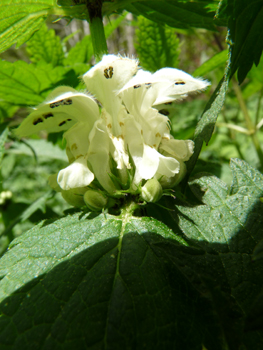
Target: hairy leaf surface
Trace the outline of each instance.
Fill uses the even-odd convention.
[[[55,0],[43,0],[39,1],[29,0],[2,0],[0,4],[0,52],[5,50],[14,44],[17,43],[18,46],[30,38],[30,37],[35,31],[39,29],[44,20],[47,16],[51,8],[55,6],[56,2]]]
[[[179,41],[176,36],[174,30],[166,26],[151,21],[144,17],[140,16],[138,20],[138,30],[136,30],[137,41],[136,48],[140,64],[144,69],[149,71],[154,72],[164,67],[172,67],[176,68],[178,64],[179,47]]]
[[[51,64],[40,64],[37,66],[20,61],[12,63],[5,61],[0,61],[0,98],[7,102],[15,105],[28,106],[33,106],[41,103],[48,93],[57,86],[71,84],[73,86],[78,84],[78,79],[74,72],[68,68],[60,66],[53,68]]]
[[[172,252],[172,258],[176,264],[181,264],[183,270],[188,273],[190,279],[200,291],[210,293],[216,311],[222,322],[222,328],[224,332],[224,341],[228,343],[229,349],[239,349],[241,345],[249,343],[249,339],[253,338],[253,333],[243,333],[244,324],[249,316],[248,328],[250,332],[262,330],[262,323],[258,322],[259,316],[257,309],[254,305],[259,305],[263,289],[263,259],[254,260],[253,251],[262,238],[263,234],[263,204],[260,199],[263,194],[263,175],[240,159],[233,159],[230,164],[233,175],[233,180],[231,188],[214,176],[207,174],[199,174],[190,184],[191,189],[196,197],[203,204],[186,204],[177,206],[174,212],[170,212],[172,217],[176,221],[186,237],[193,243],[204,250],[205,254],[198,257],[183,256],[177,250]],[[256,336],[256,343],[263,347],[262,338]],[[258,349],[254,345],[246,349]]]
[[[6,349],[15,349],[24,344],[26,349],[33,344],[42,344],[43,349],[85,348],[106,349],[169,349],[177,347],[189,350],[201,348],[202,344],[208,349],[221,350],[227,347],[234,350],[251,342],[251,336],[259,326],[257,309],[263,288],[262,274],[263,270],[262,259],[253,260],[253,251],[263,234],[263,217],[262,212],[263,176],[241,160],[233,160],[231,166],[233,173],[233,182],[230,189],[216,177],[205,174],[197,177],[189,184],[199,203],[178,202],[172,211],[166,212],[170,218],[182,231],[184,237],[180,238],[180,233],[173,233],[168,227],[154,219],[125,216],[119,217],[78,213],[50,223],[43,222],[11,243],[9,250],[0,261],[0,271],[2,278],[0,285],[2,315],[1,320],[0,344]],[[262,346],[258,332],[251,349]],[[244,323],[252,321],[243,334]]]
[[[59,18],[64,17],[84,19],[88,18],[86,6],[81,4],[73,6],[67,6],[62,7],[58,5],[56,0],[1,0],[0,5],[0,52],[4,51],[14,44],[20,46],[29,39],[36,31],[40,29],[43,22],[48,16],[54,15]]]
[[[2,277],[0,291],[2,316],[1,320],[0,343],[3,348],[15,349],[22,344],[22,349],[40,345],[44,349],[63,349],[73,347],[77,349],[91,348],[98,349],[146,349],[171,349],[176,345],[185,349],[199,349],[201,342],[201,334],[198,330],[198,323],[191,331],[185,327],[185,321],[194,316],[198,312],[193,305],[199,296],[177,269],[170,268],[170,264],[155,246],[162,243],[167,244],[185,245],[184,241],[171,232],[166,226],[153,219],[147,218],[118,218],[107,215],[95,216],[78,213],[49,224],[40,224],[14,241],[0,263],[0,273]]]
[[[44,23],[38,32],[36,32],[31,39],[27,42],[27,51],[29,55],[31,61],[34,63],[41,61],[52,64],[54,67],[61,64],[64,57],[64,55],[62,47],[59,36],[56,35],[54,29],[48,29]]]

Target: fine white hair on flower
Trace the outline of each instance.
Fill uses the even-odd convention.
[[[170,103],[184,98],[189,94],[196,93],[204,90],[210,85],[209,81],[194,77],[180,70],[173,68],[163,68],[154,73],[146,72],[138,66],[138,60],[117,55],[104,55],[101,61],[84,74],[83,79],[87,88],[87,93],[80,92],[68,86],[57,87],[22,123],[15,131],[17,136],[24,137],[45,130],[49,132],[56,132],[63,131],[66,142],[66,149],[69,165],[50,180],[53,188],[63,190],[63,197],[68,200],[73,197],[65,192],[77,189],[74,193],[74,203],[85,202],[77,200],[78,193],[82,194],[89,186],[119,198],[124,193],[138,194],[145,182],[155,178],[147,188],[158,181],[163,188],[170,188],[177,184],[183,177],[186,171],[185,162],[190,158],[194,150],[194,143],[190,140],[175,140],[170,133],[170,123],[167,116],[159,112],[157,105]]]

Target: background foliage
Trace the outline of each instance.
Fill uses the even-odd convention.
[[[78,211],[66,205],[59,195],[52,192],[47,185],[48,175],[67,165],[65,146],[61,134],[40,134],[26,140],[16,140],[11,131],[28,114],[31,107],[40,103],[58,85],[68,85],[81,90],[85,88],[80,78],[94,63],[92,42],[87,23],[89,16],[85,1],[59,0],[2,0],[0,6],[0,162],[0,233],[0,277],[1,318],[0,337],[1,349],[141,349],[258,350],[263,347],[262,317],[263,313],[263,221],[262,217],[263,187],[262,119],[261,102],[263,91],[262,30],[263,2],[259,0],[188,1],[184,0],[143,1],[123,0],[104,1],[101,7],[109,53],[136,54],[143,68],[153,71],[166,66],[178,67],[196,76],[201,76],[211,81],[211,89],[200,97],[176,104],[159,106],[160,110],[170,117],[173,136],[179,139],[195,139],[195,153],[188,163],[188,176],[175,191],[176,198],[162,199],[159,205],[149,205],[136,218]]]

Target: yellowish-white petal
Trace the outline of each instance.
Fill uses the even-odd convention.
[[[64,135],[65,140],[66,138],[67,144],[67,151],[68,155],[72,156],[73,154],[74,159],[75,159],[81,156],[85,156],[87,154],[89,145],[89,135],[93,126],[94,125],[90,126],[89,123],[84,123],[80,122],[71,127]],[[70,157],[69,160],[70,162]]]
[[[46,100],[35,109],[21,124],[16,130],[15,134],[20,137],[25,137],[43,130],[50,132],[58,132],[67,130],[77,122],[80,121],[89,123],[93,125],[95,121],[99,118],[99,112],[98,105],[92,97],[66,86],[56,88],[46,99]]]
[[[162,176],[171,177],[172,177],[180,171],[180,163],[174,158],[166,156],[164,156],[159,153],[159,164],[158,168],[156,172]]]
[[[163,151],[167,154],[180,160],[185,161],[189,160],[193,153],[194,149],[194,142],[190,140],[180,140],[172,139],[166,140],[168,139],[163,139],[159,147],[160,150],[163,154]]]
[[[96,178],[100,183],[103,188],[110,193],[114,193],[115,189],[114,185],[111,180],[109,174],[111,173],[110,166],[110,145],[111,141],[106,128],[105,124],[103,120],[98,120],[95,124],[89,136],[90,145],[88,152],[88,161],[91,165]]]
[[[178,162],[180,163],[180,168],[179,172],[174,175],[175,176],[168,177],[164,175],[162,175],[157,172],[155,176],[156,179],[159,179],[159,181],[163,188],[172,188],[176,185],[182,180],[186,173],[186,167],[185,163],[179,160]]]
[[[120,99],[117,95],[117,93],[133,76],[137,72],[138,68],[138,64],[137,60],[133,59],[125,58],[120,56],[110,55],[106,55],[102,57],[102,61],[97,64],[86,73],[83,78],[88,90],[98,99],[111,115],[117,112],[121,105]]]
[[[75,188],[84,187],[89,185],[94,179],[94,175],[90,170],[87,165],[87,161],[84,157],[80,157],[71,164],[66,168],[59,171],[57,179],[57,181],[60,187],[64,190],[69,190]]]
[[[154,88],[159,90],[158,96],[153,105],[171,102],[175,100],[180,100],[183,98],[187,97],[189,93],[196,93],[205,90],[210,84],[209,82],[200,78],[195,78],[181,70],[173,68],[162,68],[153,74],[153,82]]]

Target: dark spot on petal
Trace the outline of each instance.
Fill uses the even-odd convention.
[[[173,103],[171,102],[167,102],[163,104],[167,105],[171,105]]]
[[[113,67],[111,66],[108,68],[104,69],[104,75],[106,79],[108,79],[112,78],[113,74]]]
[[[71,105],[73,103],[72,99],[68,98],[69,99],[64,99],[54,102],[50,104],[50,108],[53,108],[64,105]]]
[[[67,121],[72,121],[72,119],[67,119]]]
[[[62,125],[66,124],[66,121],[62,121],[59,125],[60,126],[64,126]]]
[[[46,120],[47,119],[51,117],[53,117],[55,116],[51,113],[45,113],[47,114],[43,114],[43,116]]]
[[[33,125],[36,125],[43,122],[43,119],[41,118],[37,118],[39,119],[34,120]]]
[[[177,81],[176,83],[175,81],[175,85],[185,85],[185,82],[181,81]]]
[[[64,105],[71,105],[73,103],[72,99],[67,98],[69,99],[64,100]]]
[[[140,88],[142,86],[140,84],[132,86],[134,87],[134,89]]]
[[[158,113],[160,113],[166,116],[170,116],[168,115],[170,114],[168,110],[162,109],[158,111],[160,112]]]
[[[152,83],[145,83],[146,89],[149,89],[152,85]]]

